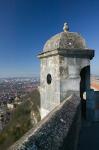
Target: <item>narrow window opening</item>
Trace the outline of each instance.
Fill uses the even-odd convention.
[[[48,74],[47,77],[47,83],[50,84],[51,84],[52,80],[51,74]]]

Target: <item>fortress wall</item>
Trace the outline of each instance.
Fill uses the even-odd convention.
[[[80,98],[74,94],[70,96],[59,105],[52,111],[43,119],[42,119],[36,127],[35,129],[32,129],[25,134],[22,138],[9,148],[9,150],[49,150],[66,150],[64,149],[71,150],[76,150],[79,134],[81,122],[80,102]]]
[[[99,91],[95,91],[92,89],[87,92],[88,96],[86,103],[87,103],[87,110],[86,108],[87,114],[87,120],[92,121],[99,121]]]

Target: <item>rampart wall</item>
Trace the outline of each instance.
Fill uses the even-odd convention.
[[[29,130],[22,138],[9,148],[9,150],[76,150],[79,134],[81,123],[81,119],[80,98],[79,98],[74,94],[70,96],[59,105],[52,111],[42,120],[40,121],[36,127],[36,128]]]

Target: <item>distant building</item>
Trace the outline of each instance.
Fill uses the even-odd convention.
[[[7,103],[7,108],[11,110],[15,109],[14,108],[14,104],[11,104]]]

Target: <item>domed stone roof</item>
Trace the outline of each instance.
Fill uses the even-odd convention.
[[[83,37],[78,33],[74,32],[70,32],[68,31],[69,29],[68,25],[65,23],[64,22],[64,26],[63,28],[64,32],[59,33],[50,38],[45,44],[43,49],[44,53],[46,51],[51,51],[59,48],[60,49],[87,49],[86,43]]]

